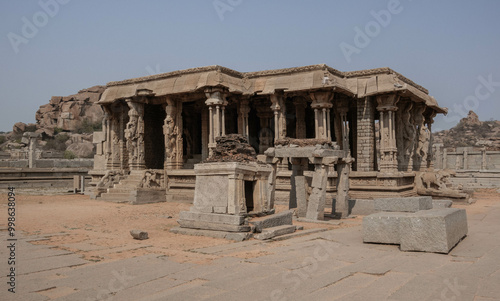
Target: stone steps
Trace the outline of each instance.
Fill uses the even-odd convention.
[[[143,175],[143,171],[132,171],[126,178],[122,179],[119,183],[114,185],[113,188],[109,188],[106,193],[101,194],[101,200],[105,201],[122,203],[131,202],[131,193],[137,189],[137,187],[142,180]]]

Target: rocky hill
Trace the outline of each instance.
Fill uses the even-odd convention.
[[[442,143],[446,147],[477,147],[482,148],[484,147],[488,150],[500,150],[500,121],[480,121],[476,113],[470,111],[467,117],[462,119],[456,126],[450,129],[434,133],[434,143]]]
[[[92,133],[97,130],[100,130],[104,114],[102,109],[97,103],[101,95],[105,91],[105,86],[95,86],[90,88],[81,90],[76,94],[67,96],[53,96],[47,104],[41,106],[36,113],[36,124],[27,124],[20,122],[16,123],[13,127],[13,131],[4,137],[3,144],[4,149],[24,147],[21,137],[25,132],[35,132],[41,135],[38,145],[46,150],[69,151],[77,157],[93,157]]]

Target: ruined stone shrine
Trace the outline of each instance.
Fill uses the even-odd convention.
[[[94,168],[90,173],[93,179],[95,197],[111,201],[121,201],[125,198],[134,204],[149,201],[186,201],[193,200],[196,175],[193,168],[195,164],[207,159],[216,146],[216,138],[235,133],[245,136],[258,154],[262,154],[279,140],[284,138],[307,139],[323,139],[336,142],[339,149],[346,152],[354,159],[349,168],[350,196],[355,199],[394,196],[412,196],[417,194],[414,183],[416,172],[432,169],[432,146],[431,127],[436,114],[446,112],[425,89],[402,75],[388,68],[348,72],[342,72],[325,65],[314,65],[302,67],[242,73],[218,65],[184,70],[108,83],[99,101],[105,113],[102,131],[94,134],[97,151]],[[277,169],[275,189],[277,199],[288,199],[293,165],[287,160],[282,160]],[[327,178],[327,193],[331,196],[336,194],[337,174],[330,172]],[[149,175],[148,185],[153,193],[148,195],[143,179]],[[304,163],[304,169],[312,171],[315,164]],[[110,171],[116,176],[100,182]]]
[[[337,209],[345,219],[349,214],[349,173],[352,160],[349,155],[348,151],[342,150],[334,143],[326,139],[284,139],[276,141],[276,147],[269,148],[265,153],[269,161],[275,164],[282,163],[283,159],[288,159],[292,165],[291,186],[289,204],[289,208],[297,208],[297,216],[306,218],[312,220],[323,220],[326,201],[326,193],[328,176],[337,168],[338,173],[336,191],[337,189],[336,200],[332,207],[332,214]],[[314,172],[309,182],[306,178],[303,171],[309,164],[314,164]],[[273,161],[274,158],[278,158],[278,160]],[[312,190],[309,192],[309,185]]]

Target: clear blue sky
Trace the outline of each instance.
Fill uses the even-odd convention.
[[[472,107],[482,120],[499,119],[500,105],[500,0],[468,1],[462,0],[422,1],[396,0],[342,0],[338,1],[322,0],[309,1],[287,0],[193,0],[151,1],[111,0],[107,1],[87,0],[69,0],[14,1],[2,0],[0,4],[0,131],[10,131],[15,121],[34,122],[36,110],[54,95],[63,96],[73,94],[79,90],[113,81],[199,66],[221,65],[240,71],[253,71],[325,63],[334,68],[345,71],[382,67],[390,67],[428,89],[441,105],[451,109],[448,118],[437,117],[434,129],[453,127],[463,113]],[[369,41],[360,39],[355,43],[356,27],[366,34],[367,25],[370,32]],[[377,12],[388,11],[391,20],[378,21],[371,12]],[[348,44],[358,50],[347,59],[340,47]],[[40,3],[52,3],[46,13]],[[26,20],[34,26],[37,32],[30,32]]]

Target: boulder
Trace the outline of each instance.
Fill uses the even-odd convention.
[[[66,150],[69,151],[73,152],[78,158],[90,158],[94,156],[94,146],[92,143],[88,142],[84,142],[80,143],[74,143],[68,146]]]

